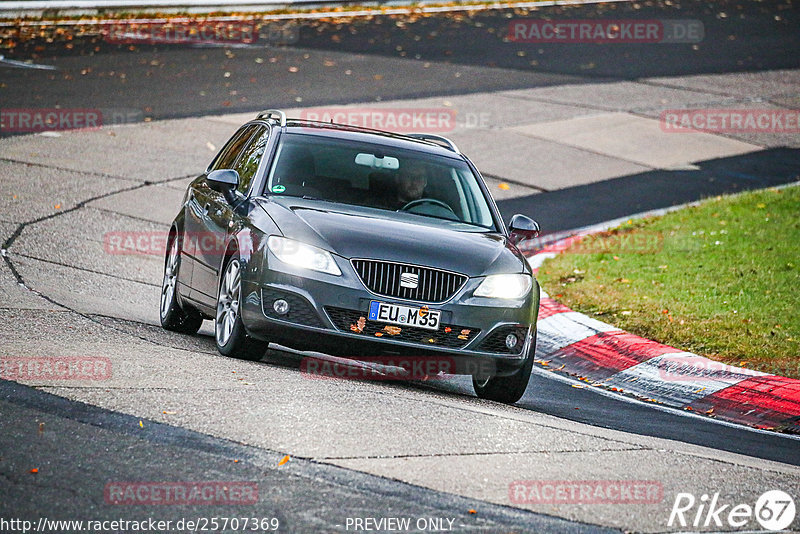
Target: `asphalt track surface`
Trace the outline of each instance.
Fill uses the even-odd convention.
[[[154,120],[260,109],[268,100],[270,107],[332,104],[631,79],[643,77],[798,68],[800,61],[800,20],[797,9],[782,9],[786,2],[675,2],[670,5],[648,5],[636,11],[622,4],[607,8],[618,18],[701,18],[708,36],[698,51],[685,44],[660,47],[575,45],[574,50],[542,45],[518,55],[519,45],[477,39],[487,28],[504,29],[506,13],[490,12],[461,19],[428,17],[401,28],[391,19],[362,23],[323,24],[303,29],[296,48],[190,48],[140,47],[132,51],[103,43],[80,44],[67,53],[60,47],[37,50],[24,44],[6,56],[57,66],[58,72],[1,68],[3,102],[13,102],[13,107],[135,108]],[[330,518],[361,515],[458,516],[461,531],[581,532],[605,530],[601,527],[484,502],[310,460],[292,461],[283,473],[272,468],[280,454],[146,419],[145,432],[132,431],[138,418],[2,381],[0,385],[0,478],[11,491],[2,491],[2,516],[43,515],[43,496],[49,496],[52,516],[73,516],[78,509],[112,517],[120,511],[104,509],[98,490],[107,479],[165,479],[251,479],[264,476],[263,487],[278,488],[255,514],[248,508],[247,515],[278,516],[287,531],[342,531]],[[658,171],[508,200],[500,204],[504,213],[531,212],[551,230],[564,230],[722,193],[785,183],[796,174],[798,158],[796,149],[777,148],[710,164],[711,168],[688,171]],[[567,420],[638,435],[666,439],[793,465],[800,465],[799,442],[782,436],[759,433],[580,389],[537,372],[517,407]],[[456,398],[473,395],[466,379],[437,384],[404,384],[394,387],[427,390]],[[46,460],[63,473],[58,479],[18,475],[21,467]],[[590,19],[596,11],[588,7],[553,11],[555,16]],[[271,364],[296,370],[299,359],[290,353],[271,357]],[[287,65],[301,65],[300,76],[287,73]],[[30,420],[47,421],[42,433]],[[170,510],[175,517],[196,510]],[[479,506],[476,518],[463,512]],[[747,15],[719,17],[720,11]],[[533,53],[540,58],[535,68],[530,64]],[[72,435],[68,443],[58,437]]]

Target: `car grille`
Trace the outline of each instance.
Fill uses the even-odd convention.
[[[442,270],[393,262],[373,260],[353,259],[352,263],[361,280],[369,290],[378,295],[415,301],[434,303],[440,303],[448,300],[465,284],[468,278],[463,275]]]
[[[338,330],[360,334],[366,337],[387,339],[422,344],[433,347],[456,348],[462,348],[478,335],[479,329],[462,326],[442,324],[437,331],[415,327],[392,325],[367,320],[368,312],[364,312],[334,307],[324,307],[326,311]],[[364,319],[363,323],[359,324],[360,319]]]
[[[519,326],[505,326],[497,329],[489,334],[479,346],[479,350],[485,352],[511,354],[519,354],[523,348],[529,327]],[[514,349],[509,349],[505,344],[505,339],[510,334],[515,334],[519,341],[517,345]]]
[[[324,326],[319,316],[309,301],[305,298],[296,294],[272,288],[262,288],[262,310],[265,316],[270,318],[313,327],[323,328]],[[289,312],[284,315],[277,314],[272,307],[273,302],[278,299],[286,300],[289,305]]]

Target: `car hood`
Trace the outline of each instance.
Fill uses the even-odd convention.
[[[273,197],[259,199],[259,204],[275,222],[285,236],[324,248],[348,259],[357,258],[376,259],[428,266],[461,273],[471,277],[499,273],[516,273],[529,271],[526,260],[502,234],[454,230],[443,226],[442,222],[393,212],[291,197]]]

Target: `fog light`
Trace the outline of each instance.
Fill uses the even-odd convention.
[[[517,345],[519,341],[516,335],[514,334],[510,334],[506,336],[505,340],[505,344],[508,349],[514,349]]]
[[[279,299],[273,302],[273,308],[276,313],[280,315],[284,315],[288,313],[289,309],[289,305],[287,301],[282,299]]]

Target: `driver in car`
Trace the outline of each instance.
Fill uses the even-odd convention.
[[[428,182],[428,176],[426,167],[419,162],[411,161],[407,165],[400,169],[396,179],[397,201],[398,204],[397,209],[401,209],[410,202],[423,198],[423,194]]]

